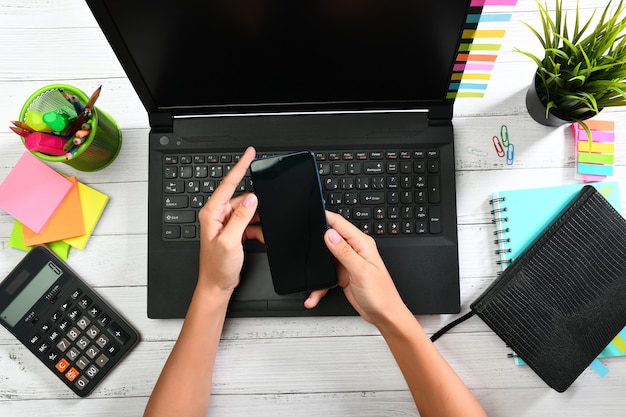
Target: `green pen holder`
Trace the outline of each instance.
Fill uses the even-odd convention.
[[[53,162],[61,162],[81,171],[95,171],[103,169],[114,161],[121,149],[122,139],[121,129],[115,120],[107,113],[94,106],[91,110],[92,115],[88,122],[91,126],[89,135],[85,139],[75,150],[70,160],[65,156],[54,156],[34,151],[30,152],[42,160]],[[29,97],[22,107],[19,118],[20,122],[26,122],[26,116],[29,111],[36,111],[40,112],[55,111],[61,106],[72,106],[66,99],[64,103],[59,99],[58,95],[49,93],[62,89],[70,95],[75,95],[84,106],[90,98],[84,92],[73,86],[62,84],[52,84],[38,90]]]

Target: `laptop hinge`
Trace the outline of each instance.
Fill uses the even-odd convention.
[[[168,112],[152,112],[148,114],[148,115],[151,128],[156,129],[165,129],[170,131],[173,130],[173,122],[174,118],[172,113]]]
[[[428,118],[429,124],[433,124],[448,123],[452,120],[453,114],[453,101],[450,101],[450,103],[440,105],[430,106],[428,113]]]

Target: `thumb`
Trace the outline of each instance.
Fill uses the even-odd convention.
[[[324,236],[327,247],[337,260],[349,271],[358,270],[361,265],[362,267],[363,258],[357,253],[354,250],[342,236],[334,229],[328,229]]]

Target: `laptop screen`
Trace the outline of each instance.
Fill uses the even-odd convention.
[[[179,114],[195,114],[208,109],[218,113],[261,110],[309,108],[317,110],[389,108],[393,107],[418,108],[445,100],[469,0],[196,0],[155,0],[149,3],[124,0],[104,0],[104,5],[137,70],[126,72],[138,74],[151,103],[144,102],[149,111],[164,110]]]

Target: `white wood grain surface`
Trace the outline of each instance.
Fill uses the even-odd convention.
[[[23,102],[34,91],[47,84],[66,82],[89,92],[101,84],[104,88],[97,105],[115,117],[123,129],[123,149],[114,163],[103,171],[92,173],[78,172],[63,164],[52,164],[60,172],[77,175],[80,180],[109,195],[110,201],[85,251],[72,250],[69,263],[140,330],[142,341],[130,355],[86,400],[73,395],[4,329],[0,327],[0,416],[115,416],[140,416],[163,364],[180,330],[181,320],[149,320],[146,316],[147,147],[148,125],[146,113],[87,6],[80,0],[0,0],[0,121],[16,120]],[[377,329],[357,317],[321,318],[228,319],[217,359],[214,392],[210,414],[216,416],[418,416],[404,381]],[[539,24],[534,0],[519,0],[517,7],[491,7],[488,11],[513,13],[484,99],[458,99],[455,106],[457,194],[462,307],[463,311],[497,276],[488,201],[491,191],[574,183],[574,144],[568,127],[550,128],[534,123],[526,113],[523,97],[534,70],[532,62],[513,50],[517,47],[538,53],[538,43],[522,23]],[[614,417],[626,415],[626,358],[603,359],[610,371],[604,379],[588,369],[566,393],[558,394],[546,386],[529,368],[514,365],[504,344],[477,318],[464,323],[436,343],[491,416],[593,416]],[[620,181],[622,207],[626,205],[626,108],[602,112],[601,119],[616,121],[616,162],[614,179]],[[7,245],[14,219],[0,211],[0,279],[25,255]],[[0,128],[0,180],[5,178],[24,150],[18,138],[6,128]],[[491,136],[499,134],[501,124],[506,124],[515,147],[515,165],[507,167],[492,149]],[[432,333],[455,316],[418,316],[427,332]],[[593,7],[606,5],[605,0],[584,0],[580,11],[588,16]],[[483,150],[487,156],[477,156],[467,151],[468,147]],[[575,8],[575,0],[565,0],[569,8]]]

